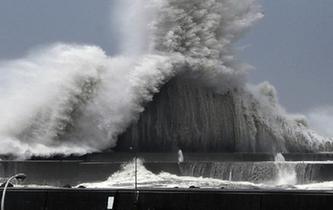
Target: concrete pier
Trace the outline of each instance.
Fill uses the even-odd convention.
[[[148,210],[320,210],[331,209],[333,202],[333,192],[313,191],[265,191],[259,190],[243,191],[214,190],[194,189],[159,189],[153,190],[147,189],[135,191],[136,190],[121,190],[107,189],[103,190],[83,189],[15,189],[11,188],[7,193],[6,206],[6,210],[105,210],[109,209],[120,210],[129,210],[133,209]]]

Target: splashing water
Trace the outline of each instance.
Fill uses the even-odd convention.
[[[143,110],[142,103],[151,100],[153,94],[157,92],[159,85],[173,75],[173,68],[167,57],[155,55],[146,55],[139,58],[107,57],[102,50],[96,47],[83,46],[56,45],[37,54],[29,55],[27,59],[23,59],[2,64],[0,68],[8,71],[9,76],[8,84],[2,88],[0,100],[0,133],[1,141],[0,154],[14,154],[23,158],[33,155],[49,156],[55,154],[83,154],[111,147],[116,144],[116,136],[125,129],[127,124],[136,118],[136,114]]]
[[[258,184],[253,184],[249,182],[231,182],[217,179],[198,177],[183,176],[179,176],[164,172],[162,172],[159,174],[155,174],[147,170],[143,165],[142,160],[138,160],[137,169],[137,173],[138,181],[137,183],[139,188],[172,188],[176,187],[183,188],[188,188],[192,186],[203,188],[222,188],[220,187],[231,189],[251,189],[266,186]],[[130,163],[123,165],[122,169],[109,177],[106,181],[102,182],[91,183],[87,183],[79,184],[90,188],[134,188],[135,174],[135,170],[134,161],[130,162]]]
[[[115,57],[108,57],[100,47],[59,44],[28,54],[25,58],[1,63],[0,67],[5,83],[0,85],[0,154],[13,154],[23,159],[35,155],[49,156],[56,154],[83,154],[106,149],[116,145],[118,136],[133,122],[144,109],[143,105],[151,100],[153,95],[159,91],[159,87],[172,77],[185,69],[195,72],[201,72],[203,79],[221,93],[238,89],[242,90],[239,96],[244,99],[241,105],[249,119],[257,118],[248,122],[250,129],[255,137],[256,128],[252,124],[259,121],[283,141],[291,140],[298,144],[306,142],[313,151],[332,147],[332,139],[324,138],[309,130],[300,120],[287,115],[278,104],[273,87],[265,83],[255,88],[249,88],[244,85],[247,66],[239,62],[234,55],[233,45],[250,26],[262,17],[261,9],[256,0],[150,0],[144,1],[138,0],[131,7],[127,7],[130,1],[117,1],[124,14],[118,13],[120,25],[124,20],[120,54]],[[138,24],[134,21],[125,21],[126,16],[138,17]]]
[[[137,159],[137,166],[138,188],[176,188],[174,187],[183,188],[188,188],[192,186],[201,188],[216,189],[284,189],[317,190],[333,190],[333,183],[332,181],[316,183],[302,184],[297,184],[292,170],[288,169],[286,170],[282,168],[281,171],[285,170],[285,171],[279,174],[279,179],[272,182],[262,183],[255,183],[244,181],[232,181],[229,176],[229,180],[225,180],[214,178],[210,178],[187,176],[179,176],[165,172],[163,172],[156,174],[146,169],[143,164],[143,160]],[[80,184],[77,186],[84,186],[90,188],[118,188],[122,189],[127,188],[134,188],[135,176],[135,171],[134,160],[131,162],[123,165],[121,170],[113,174],[106,180],[101,182],[85,183]],[[282,161],[275,161],[276,165]]]
[[[187,1],[150,0],[152,1],[139,1],[128,9],[123,10],[131,14],[144,15],[135,31],[131,31],[131,22],[124,23],[125,29],[120,33],[125,34],[121,53],[126,56],[108,57],[99,47],[58,44],[31,53],[22,59],[0,63],[0,70],[5,73],[5,83],[0,86],[0,131],[1,143],[0,154],[13,154],[19,157],[24,158],[34,155],[50,156],[56,154],[81,154],[102,150],[116,145],[116,138],[143,110],[143,104],[151,100],[154,93],[158,92],[158,88],[177,72],[182,71],[184,65],[216,71],[232,75],[240,69],[233,68],[231,44],[253,22],[261,16],[254,1],[242,1],[242,4],[231,1],[196,1],[190,4],[199,10],[188,13]],[[127,8],[128,1],[119,1],[120,7]],[[188,28],[181,30],[179,21],[183,22]],[[146,41],[141,41],[148,33],[150,38]],[[220,10],[225,11],[220,16]],[[144,42],[148,46],[141,46]]]
[[[283,181],[279,180],[263,184],[254,183],[243,181],[232,181],[229,177],[229,180],[224,180],[213,178],[208,178],[188,176],[179,176],[164,172],[157,174],[155,174],[145,168],[142,160],[138,159],[137,162],[137,166],[138,188],[176,188],[174,187],[183,188],[188,188],[192,186],[201,188],[218,189],[290,189],[322,190],[332,190],[333,182],[328,182],[305,184],[297,185],[294,181],[291,175],[287,173],[279,175],[286,175]],[[123,165],[121,170],[113,174],[106,180],[101,182],[85,183],[80,184],[77,186],[84,186],[90,188],[118,188],[122,189],[127,188],[134,188],[135,176],[135,171],[134,160],[131,162]]]
[[[184,161],[184,156],[182,150],[178,150],[178,163],[183,163]]]
[[[297,177],[296,168],[296,163],[287,163],[284,157],[281,153],[277,153],[275,157],[275,164],[278,171],[277,177],[275,183],[277,185],[296,185],[297,183]]]

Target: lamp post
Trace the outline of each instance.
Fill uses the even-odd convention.
[[[135,186],[135,191],[137,191],[137,156],[136,149],[134,147],[130,147],[130,150],[133,151],[134,151],[134,160],[135,170],[134,171],[135,175],[134,173],[135,179],[135,184],[134,182]]]
[[[135,184],[134,182],[135,186],[134,186],[135,188],[135,194],[134,209],[139,209],[138,204],[139,206],[139,194],[137,180],[137,152],[135,147],[130,147],[130,150],[133,151],[134,151],[134,163],[135,167],[134,171],[135,179]]]
[[[135,151],[135,189],[137,192],[137,155]]]
[[[26,177],[26,175],[22,173],[18,173],[20,174],[17,174],[11,177],[6,181],[3,191],[1,201],[1,210],[5,210],[4,206],[5,198],[6,191],[10,182],[15,179],[19,181],[23,181]]]

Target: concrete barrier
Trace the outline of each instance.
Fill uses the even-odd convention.
[[[59,161],[55,160],[51,161],[33,161],[0,161],[0,184],[2,180],[1,178],[9,177],[18,173],[24,173],[28,176],[24,183],[25,184],[47,185],[50,186],[61,187],[68,184],[74,186],[82,183],[93,182],[99,182],[107,180],[113,174],[121,169],[121,163],[110,162],[70,161]],[[181,176],[201,176],[227,180],[232,175],[232,181],[246,181],[255,182],[268,181],[274,178],[276,174],[276,167],[273,162],[267,163],[257,163],[264,168],[251,167],[258,162],[186,162],[179,164],[176,162],[143,162],[146,169],[156,174],[162,171]],[[300,167],[296,167],[297,177],[299,184],[304,184],[312,182],[316,182],[331,181],[333,176],[333,163],[312,164],[310,163]],[[237,175],[237,171],[243,172]],[[254,177],[256,179],[250,179]]]
[[[8,192],[5,206],[7,210],[104,210],[108,209],[121,210],[141,209],[142,210],[323,210],[332,208],[333,200],[333,192],[305,191],[261,191],[257,190],[245,191],[209,190],[197,189],[171,189],[141,190],[137,191],[131,190],[110,190],[76,189],[15,189],[11,188]]]
[[[275,154],[271,153],[204,153],[191,153],[183,152],[184,159],[188,161],[247,161],[251,162],[258,161],[274,161]],[[41,157],[32,157],[31,160],[38,161],[73,161],[96,162],[105,162],[120,163],[127,162],[133,159],[136,154],[133,152],[101,152],[97,153],[88,154],[83,156],[70,156],[66,157],[62,156],[54,156],[49,158]],[[326,161],[330,160],[333,161],[333,153],[284,153],[283,156],[288,161]],[[177,162],[178,158],[177,150],[176,152],[170,153],[136,153],[138,157],[143,159],[147,162]],[[16,159],[13,157],[0,155],[0,160],[11,160]]]

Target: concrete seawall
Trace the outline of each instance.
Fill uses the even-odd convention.
[[[54,186],[61,187],[67,185],[75,186],[81,183],[94,182],[99,182],[107,180],[112,174],[118,171],[122,168],[120,163],[99,162],[84,162],[74,161],[50,162],[33,161],[29,162],[0,162],[0,178],[10,177],[14,174],[21,173],[27,174],[27,178],[23,184],[30,184]],[[166,172],[180,176],[208,177],[229,180],[230,175],[232,175],[232,181],[248,181],[256,183],[268,181],[274,178],[277,172],[273,162],[260,163],[254,162],[218,162],[214,163],[208,162],[187,162],[180,164],[173,162],[165,162],[163,163],[145,163],[143,164],[146,169],[156,174],[162,172]],[[297,176],[299,181],[298,184],[303,184],[313,182],[331,181],[333,174],[333,164],[303,164],[296,167]]]
[[[108,209],[121,210],[141,209],[142,210],[241,210],[320,210],[331,209],[333,202],[333,192],[299,191],[237,191],[215,190],[187,189],[177,189],[139,190],[137,193],[133,190],[103,190],[81,189],[10,189],[7,193],[6,206],[6,210],[104,210]]]
[[[276,167],[273,161],[274,156],[269,154],[248,154],[244,153],[234,154],[227,154],[201,153],[197,154],[191,153],[184,153],[184,162],[179,164],[177,161],[177,154],[171,153],[139,153],[138,157],[144,160],[143,164],[146,169],[156,174],[162,171],[181,176],[199,176],[215,178],[226,180],[238,181],[263,182],[268,181],[276,175]],[[61,187],[68,184],[74,186],[81,183],[92,182],[100,182],[105,180],[113,174],[121,169],[123,164],[133,160],[134,154],[130,153],[102,153],[89,155],[81,158],[75,158],[64,160],[43,160],[13,161],[0,161],[0,178],[10,177],[14,174],[21,173],[27,174],[27,178],[24,184],[32,184],[54,186]],[[313,182],[331,181],[333,176],[333,161],[324,161],[320,162],[314,162],[287,163],[295,166],[296,171],[299,184]],[[310,160],[332,160],[332,154],[285,154],[286,160],[297,160],[301,159]]]

